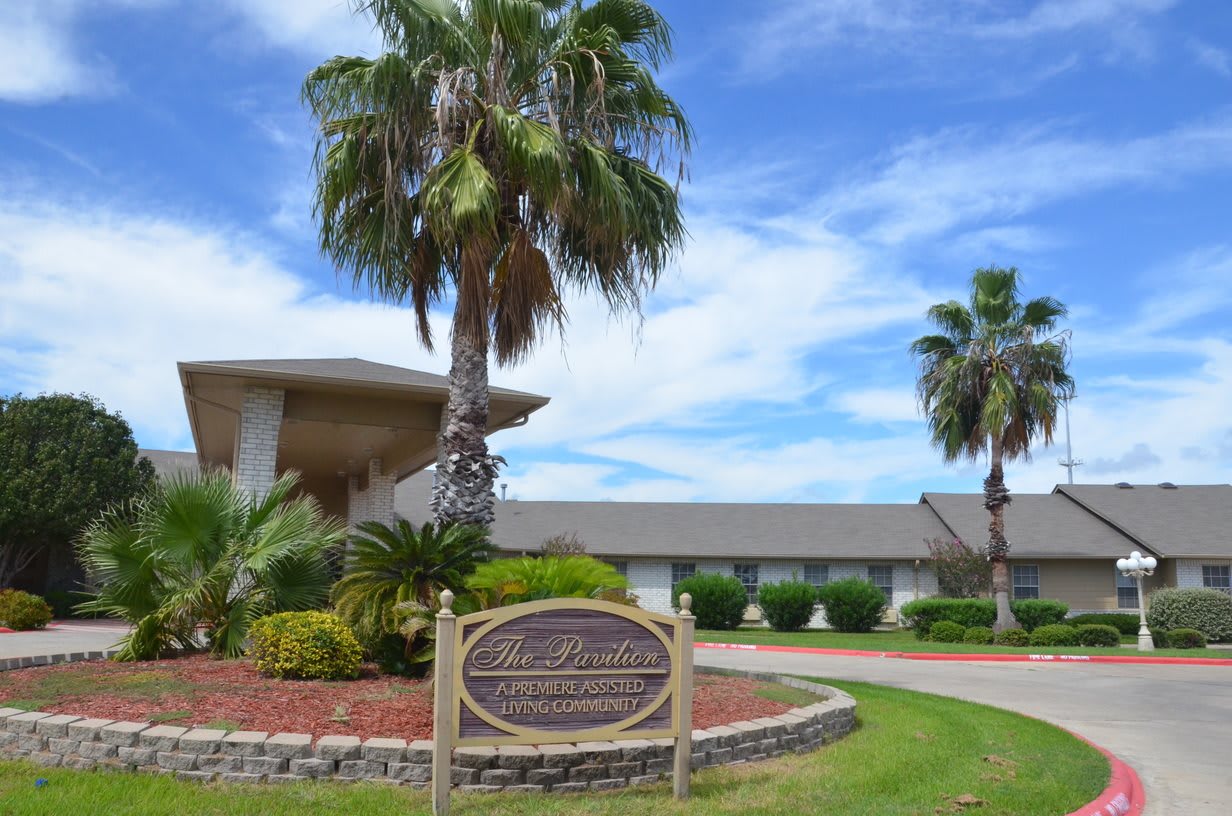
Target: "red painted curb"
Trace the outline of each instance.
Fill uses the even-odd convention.
[[[8,634],[15,633],[15,631],[6,627],[0,627],[0,634]]]
[[[1155,657],[1096,655],[1062,655],[1021,653],[1017,654],[958,654],[915,652],[888,652],[751,644],[695,642],[695,648],[808,654],[883,658],[928,661],[999,662],[1056,662],[1075,663],[1204,665],[1232,667],[1232,659],[1171,657]]]
[[[1098,750],[1108,759],[1111,767],[1111,774],[1109,784],[1098,798],[1065,816],[1137,816],[1143,812],[1146,802],[1144,787],[1133,768],[1105,749],[1078,734],[1070,733]]]

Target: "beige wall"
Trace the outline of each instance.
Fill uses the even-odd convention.
[[[1059,600],[1068,604],[1072,610],[1137,611],[1133,610],[1118,610],[1115,575],[1115,559],[1010,559],[1010,565],[1036,565],[1039,569],[1041,598]],[[1168,568],[1172,565],[1165,560],[1155,575],[1146,579],[1144,589],[1147,593],[1168,583],[1175,584],[1175,580],[1168,581]]]

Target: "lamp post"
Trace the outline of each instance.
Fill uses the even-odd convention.
[[[1140,627],[1138,635],[1138,651],[1152,651],[1154,647],[1153,639],[1146,622],[1146,611],[1143,587],[1143,576],[1152,576],[1158,561],[1152,556],[1143,556],[1139,551],[1133,551],[1128,558],[1118,559],[1116,563],[1117,568],[1125,577],[1132,577],[1136,579],[1140,620]]]

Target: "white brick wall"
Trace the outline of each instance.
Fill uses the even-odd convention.
[[[1202,565],[1216,565],[1223,566],[1232,565],[1232,560],[1226,559],[1177,559],[1176,563],[1177,583],[1177,588],[1203,588]]]
[[[695,563],[697,571],[732,575],[735,561],[711,559],[642,559],[625,559],[631,591],[639,597],[641,606],[647,610],[671,614],[671,565],[675,562]],[[913,561],[891,562],[879,561],[870,563],[893,565],[893,586],[892,605],[896,610],[913,599],[935,595],[938,591],[936,576],[926,561],[921,563],[918,574],[918,593]],[[757,563],[759,585],[790,580],[794,572],[797,579],[804,580],[804,561],[778,559],[770,560],[741,559],[739,563]],[[863,562],[818,560],[807,563],[826,564],[829,568],[829,580],[833,581],[851,577],[868,579],[868,563]],[[810,625],[816,627],[825,626],[824,616],[818,611]],[[615,558],[605,558],[611,561],[623,560]]]
[[[394,525],[394,492],[396,477],[393,473],[387,474],[383,473],[383,461],[379,458],[371,458],[368,464],[368,484],[366,489],[360,491],[358,477],[352,475],[348,482],[348,523],[353,531],[361,524],[367,521],[377,521],[389,526]]]
[[[283,413],[284,390],[275,388],[250,386],[245,389],[241,412],[238,453],[234,471],[234,478],[237,486],[263,496],[267,493],[275,480],[279,435]]]

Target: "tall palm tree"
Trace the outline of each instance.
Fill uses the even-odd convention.
[[[596,291],[614,312],[635,312],[686,237],[676,187],[659,174],[670,165],[681,178],[690,142],[690,126],[678,105],[657,85],[653,73],[671,54],[670,28],[656,11],[637,0],[445,0],[350,0],[355,11],[372,16],[386,52],[375,59],[335,56],[308,74],[302,93],[319,124],[315,202],[322,251],[355,285],[381,300],[412,305],[419,341],[431,350],[430,308],[452,296],[450,391],[438,444],[438,475],[433,499],[437,520],[491,525],[493,514],[492,484],[500,458],[489,455],[485,440],[488,413],[487,355],[503,366],[525,360],[545,331],[562,328],[567,318],[563,297],[570,291]]]
[[[1004,509],[1011,499],[1003,478],[1005,460],[1029,460],[1031,443],[1038,438],[1051,444],[1060,403],[1073,394],[1074,382],[1066,370],[1068,331],[1056,332],[1057,321],[1067,315],[1067,307],[1052,297],[1040,297],[1021,304],[1019,297],[1019,270],[992,267],[973,272],[969,306],[953,300],[930,307],[928,317],[941,333],[919,337],[909,348],[920,364],[916,391],[931,433],[931,441],[948,463],[963,459],[974,461],[987,451],[991,470],[984,482],[984,505],[990,514],[987,554],[992,566],[993,589],[997,605],[997,632],[1017,625],[1009,605],[1008,553],[1010,545],[1005,536]]]

